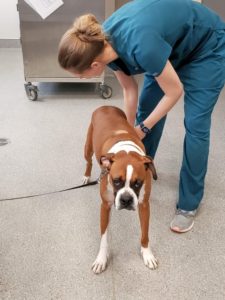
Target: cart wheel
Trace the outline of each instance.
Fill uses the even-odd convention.
[[[36,101],[38,97],[38,90],[37,86],[33,85],[31,85],[33,84],[29,82],[26,84],[24,84],[27,96],[29,100]]]
[[[107,99],[111,97],[112,95],[112,88],[109,86],[104,84],[100,84],[99,88],[100,90],[100,94],[103,99]]]

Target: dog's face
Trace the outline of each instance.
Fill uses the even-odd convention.
[[[155,179],[157,177],[153,163],[151,158],[146,156],[142,156],[135,152],[131,152],[127,153],[125,151],[121,151],[115,154],[108,154],[101,157],[101,163],[103,167],[107,168],[109,172],[108,177],[108,183],[107,192],[113,195],[114,202],[116,209],[121,210],[119,209],[136,210],[138,203],[141,203],[143,199],[147,173],[151,169],[153,173]]]

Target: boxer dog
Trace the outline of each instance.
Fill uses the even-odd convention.
[[[148,235],[150,212],[149,200],[151,188],[151,175],[157,180],[156,171],[151,157],[146,156],[144,147],[134,128],[129,124],[123,111],[118,108],[111,106],[103,106],[94,111],[88,131],[84,152],[85,158],[87,162],[86,169],[84,176],[84,183],[88,182],[90,178],[92,166],[92,157],[94,153],[102,170],[102,174],[100,182],[100,193],[102,201],[100,219],[101,237],[100,248],[97,257],[92,266],[93,271],[97,274],[103,272],[107,266],[108,254],[107,229],[109,222],[110,211],[113,204],[117,210],[125,209],[130,210],[136,210],[138,207],[141,229],[141,252],[145,265],[151,269],[155,269],[158,263],[156,259],[153,255],[149,246],[149,239]]]

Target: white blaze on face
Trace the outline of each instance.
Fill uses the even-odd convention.
[[[123,194],[124,193],[128,193],[132,196],[133,200],[133,205],[134,209],[136,209],[138,202],[137,196],[136,195],[132,188],[131,189],[130,184],[133,172],[133,166],[131,165],[127,165],[126,173],[126,177],[125,186],[118,191],[116,197],[115,201],[115,205],[116,209],[119,209],[120,207],[120,198]]]
[[[133,167],[132,165],[128,165],[127,168],[126,177],[125,188],[129,188],[130,186],[130,182],[132,177],[133,171]]]

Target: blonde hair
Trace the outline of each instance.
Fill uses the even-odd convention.
[[[89,14],[80,17],[75,20],[73,25],[63,36],[61,40],[59,45],[58,56],[58,61],[61,67],[67,70],[73,68],[78,72],[82,72],[89,68],[91,64],[94,60],[103,50],[106,41],[106,37],[102,30],[101,26],[98,22],[94,15]]]

